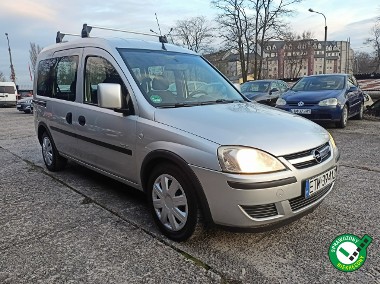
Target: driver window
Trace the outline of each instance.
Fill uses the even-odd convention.
[[[131,110],[131,106],[132,108],[130,97],[126,88],[120,76],[116,70],[109,61],[101,57],[91,56],[87,57],[85,67],[85,90],[84,103],[98,105],[97,91],[98,83],[117,83],[121,85],[122,93],[124,97],[128,102],[128,106]]]

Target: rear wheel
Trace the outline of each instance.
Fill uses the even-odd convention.
[[[47,133],[48,132],[44,132],[42,136],[42,153],[45,165],[49,171],[59,171],[63,169],[66,165],[67,161],[67,159],[59,155],[58,151],[57,151],[52,139]]]
[[[149,204],[155,222],[163,234],[174,241],[183,241],[189,238],[194,232],[198,223],[198,210],[195,193],[191,180],[173,164],[166,163],[158,166],[154,169],[149,179],[147,191]]]
[[[348,110],[347,105],[344,105],[344,106],[342,110],[341,117],[340,121],[336,123],[336,126],[340,128],[345,128],[347,126],[348,114]]]
[[[360,109],[358,114],[354,116],[354,119],[361,120],[363,119],[364,107],[364,103],[361,103]]]

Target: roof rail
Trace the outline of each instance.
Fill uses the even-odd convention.
[[[79,36],[77,37],[81,36],[78,34],[64,33],[60,33],[62,32],[58,31],[56,37],[56,43],[60,43],[63,42],[63,37],[66,35],[75,36]]]
[[[162,43],[162,49],[166,50],[164,43],[168,43],[168,41],[166,35],[161,35],[151,34],[139,32],[130,31],[118,29],[111,28],[105,27],[96,26],[92,26],[85,24],[83,24],[83,27],[81,32],[81,36],[82,38],[86,38],[90,36],[90,33],[92,29],[98,29],[111,31],[122,32],[126,33],[142,35],[154,37],[158,37],[160,43]]]

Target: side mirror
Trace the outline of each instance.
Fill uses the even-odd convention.
[[[358,87],[356,86],[351,86],[348,90],[348,92],[354,92],[358,91]]]
[[[102,83],[98,84],[97,92],[98,98],[98,105],[99,107],[112,109],[116,112],[119,112],[127,115],[129,111],[129,109],[123,109],[123,97],[120,84],[110,83]]]

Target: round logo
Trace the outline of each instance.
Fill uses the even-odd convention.
[[[367,255],[367,249],[368,245],[372,242],[372,238],[368,235],[364,235],[361,239],[355,235],[349,234],[344,234],[335,238],[331,244],[329,250],[329,257],[331,262],[335,268],[344,272],[351,272],[356,270],[360,268],[364,263],[366,259]]]
[[[302,101],[301,100],[298,104],[298,106],[302,107],[303,105],[304,107],[304,102]]]
[[[321,153],[317,150],[314,150],[313,153],[314,159],[317,161],[315,162],[321,163],[322,161]]]

